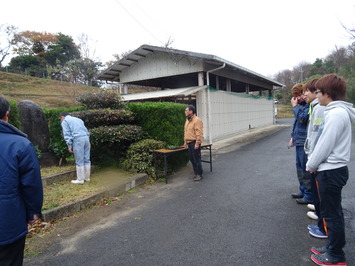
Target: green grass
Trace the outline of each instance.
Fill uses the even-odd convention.
[[[131,173],[124,171],[118,168],[105,168],[103,169],[95,170],[91,177],[91,182],[86,182],[82,185],[73,184],[68,180],[63,181],[51,184],[51,185],[44,187],[44,201],[42,210],[49,210],[57,207],[62,206],[75,201],[92,195],[104,189],[120,182],[123,182],[131,177],[133,175]],[[130,193],[134,193],[134,190],[130,192]]]
[[[292,118],[294,117],[292,109],[292,105],[291,104],[283,105],[279,104],[275,107],[277,107],[277,114],[276,118]]]
[[[22,75],[10,73],[0,71],[0,94],[4,95],[9,100],[14,100],[18,102],[22,100],[30,100],[35,102],[43,108],[72,107],[79,105],[75,100],[78,95],[89,92],[93,90],[97,90],[98,88],[64,82],[42,78],[38,78]]]

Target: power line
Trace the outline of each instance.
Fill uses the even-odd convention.
[[[155,39],[160,43],[163,45],[164,45],[163,42],[160,41],[159,38],[158,38],[151,32],[137,19],[117,0],[114,1],[133,19],[148,33]]]
[[[164,33],[166,36],[170,36],[169,35],[155,20],[146,12],[145,11],[137,2],[138,1],[132,0],[131,0],[139,9],[146,17],[152,21],[153,25],[154,23],[156,27],[160,29],[160,31]]]

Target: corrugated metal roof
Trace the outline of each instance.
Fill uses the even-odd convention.
[[[200,86],[184,88],[174,89],[169,89],[157,91],[141,93],[129,94],[125,95],[121,95],[123,101],[130,101],[145,100],[157,98],[176,97],[185,97],[207,88],[206,84],[205,86]]]
[[[229,67],[236,70],[240,71],[247,75],[251,76],[264,81],[273,85],[283,87],[284,84],[264,76],[253,71],[231,62],[217,56],[180,50],[163,47],[160,47],[148,45],[143,45],[118,61],[113,65],[98,75],[97,79],[101,80],[114,81],[120,81],[120,74],[122,70],[136,63],[141,59],[145,57],[150,53],[152,53],[156,51],[179,55],[183,55],[203,59],[216,64],[221,64],[225,63]]]

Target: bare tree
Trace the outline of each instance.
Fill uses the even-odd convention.
[[[325,59],[325,61],[333,61],[335,69],[335,72],[338,72],[340,68],[340,67],[344,66],[349,56],[349,50],[344,47],[339,47],[335,46],[335,48]]]
[[[170,36],[167,41],[164,45],[165,48],[170,48],[171,50],[172,46],[172,45],[174,41],[174,38],[173,40],[171,36]]]
[[[0,25],[0,66],[1,68],[2,64],[8,55],[10,55],[11,49],[14,43],[14,35],[17,34],[17,28],[15,27],[16,26],[3,24],[4,25]]]
[[[343,24],[342,25],[342,26],[351,37],[351,39],[355,39],[355,28],[349,28]]]
[[[120,54],[113,54],[114,59],[109,61],[104,64],[108,67],[109,67],[113,65],[118,61],[132,52],[132,50],[127,50],[129,51],[123,52]]]
[[[310,69],[312,65],[310,63],[303,61],[299,63],[297,64],[299,65],[294,66],[292,72],[292,82],[295,83],[300,83],[304,81],[309,75]]]
[[[93,49],[91,48],[96,46],[95,45],[91,45],[92,41],[87,34],[83,33],[78,37],[79,44],[78,44],[82,59],[83,58],[88,58],[93,60],[95,57],[96,49],[91,50]]]

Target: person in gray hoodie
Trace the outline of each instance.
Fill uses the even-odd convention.
[[[304,93],[306,102],[309,104],[309,121],[307,131],[307,138],[304,145],[304,150],[308,158],[310,157],[312,153],[317,142],[319,136],[318,132],[323,121],[324,113],[325,106],[320,105],[317,97],[315,84],[319,79],[313,79],[304,84],[305,91]],[[313,204],[314,212],[310,211],[306,213],[309,218],[317,220],[317,225],[308,225],[309,232],[313,237],[320,238],[327,238],[326,232],[324,225],[323,220],[320,214],[320,202],[316,182],[315,173],[310,174],[311,184],[311,193]]]
[[[326,106],[324,113],[324,120],[318,132],[319,137],[312,153],[308,159],[306,166],[306,170],[312,173],[316,173],[316,180],[318,184],[318,189],[320,201],[320,212],[324,221],[326,232],[328,236],[328,242],[326,246],[311,248],[312,253],[311,258],[317,265],[346,265],[345,255],[343,249],[345,245],[345,232],[344,217],[341,202],[342,187],[346,185],[349,175],[347,164],[350,161],[352,133],[352,123],[355,122],[355,110],[352,104],[344,101],[346,93],[346,84],[343,78],[333,74],[329,74],[319,79],[316,84],[316,93],[320,105]]]

